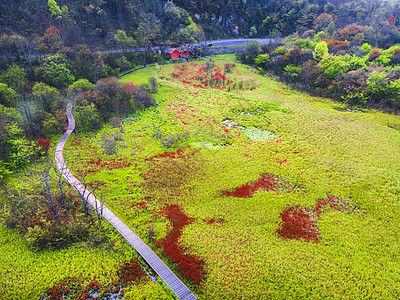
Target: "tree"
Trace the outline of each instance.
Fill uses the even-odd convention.
[[[171,33],[171,39],[179,43],[196,42],[200,37],[201,31],[194,22],[186,10],[175,5],[172,1],[168,1],[164,6],[165,19],[165,23],[168,29]]]
[[[3,54],[15,56],[16,58],[20,58],[20,56],[26,54],[25,50],[26,40],[24,37],[16,34],[8,35],[3,33],[0,37],[0,47],[1,51]]]
[[[315,19],[314,23],[314,27],[316,31],[321,31],[325,29],[332,21],[333,23],[333,19],[331,15],[327,13],[322,13]]]
[[[15,64],[12,64],[0,77],[0,81],[6,84],[11,88],[18,92],[22,92],[27,82],[27,75],[24,69]]]
[[[17,93],[11,88],[9,88],[7,84],[3,83],[0,83],[0,104],[4,105],[5,106],[13,106],[17,103],[18,99]]]
[[[58,103],[61,99],[60,93],[59,92],[56,88],[52,87],[49,86],[44,83],[40,82],[35,84],[32,90],[32,94],[34,98],[35,101],[39,107],[41,111],[46,112],[51,114],[54,113]]]
[[[42,64],[39,68],[35,70],[36,75],[40,77],[42,81],[52,86],[59,88],[64,88],[68,86],[74,82],[75,78],[67,67],[64,59],[61,55],[57,54],[55,55],[49,56],[43,59]]]
[[[52,134],[56,134],[61,133],[64,131],[64,127],[66,123],[66,115],[64,110],[59,110],[54,114],[46,113],[44,118],[43,121],[43,125],[44,133],[48,136]]]
[[[84,92],[88,92],[92,89],[94,85],[86,79],[81,79],[79,80],[74,82],[68,89],[69,92],[77,93]]]
[[[96,63],[96,59],[98,59],[99,54],[93,52],[86,46],[88,45],[78,44],[73,47],[71,51],[66,52],[65,57],[67,58],[64,62],[69,70],[71,70],[72,75],[77,79],[85,78],[92,82],[96,82],[95,75]]]
[[[64,45],[60,32],[55,26],[51,25],[46,30],[44,34],[41,39],[41,42],[38,46],[38,50],[44,52],[49,53],[47,52],[54,53],[62,49]]]
[[[370,97],[368,103],[372,104],[374,100],[376,103],[376,100],[382,99],[386,96],[388,82],[387,73],[383,71],[373,71],[369,76],[367,80],[367,84],[366,91]]]
[[[64,5],[62,8],[60,8],[55,0],[48,0],[48,4],[49,10],[51,14],[51,17],[58,21],[59,28],[61,28],[61,21],[63,18],[64,13],[68,19],[69,15],[68,7]]]
[[[52,17],[54,17],[56,19],[61,19],[62,17],[62,12],[60,8],[55,0],[48,0],[48,6]]]
[[[139,43],[143,45],[162,44],[162,30],[163,25],[159,19],[155,14],[150,13],[146,13],[143,17],[139,23],[136,32],[135,30],[135,35]]]
[[[252,26],[250,29],[249,34],[250,37],[253,38],[251,37],[256,37],[257,35],[257,31],[256,26]]]
[[[76,130],[82,131],[83,132],[87,132],[95,130],[99,128],[101,124],[99,113],[96,107],[93,103],[89,103],[86,101],[82,103],[81,104],[74,107],[74,117],[76,121]]]
[[[115,33],[114,38],[117,44],[117,47],[120,49],[129,49],[135,47],[136,43],[134,39],[130,36],[127,36],[126,32],[123,30],[117,30],[116,35]]]
[[[4,177],[11,171],[13,171],[23,166],[34,156],[36,149],[34,143],[27,141],[24,136],[22,128],[22,117],[15,109],[6,107],[0,104],[0,149],[1,147],[0,156],[0,177]]]
[[[316,45],[313,53],[313,57],[316,61],[320,61],[321,60],[328,55],[328,47],[326,42],[325,41],[321,41]]]

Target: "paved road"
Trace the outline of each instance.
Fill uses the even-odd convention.
[[[135,249],[150,266],[175,294],[179,299],[186,300],[197,300],[197,298],[187,287],[168,267],[150,248],[147,244],[146,244],[120,219],[107,207],[92,194],[88,192],[84,185],[73,175],[66,165],[63,156],[64,145],[75,128],[75,121],[73,117],[71,105],[68,105],[67,110],[67,115],[69,124],[65,133],[56,146],[55,155],[56,164],[60,172],[67,181],[97,212],[102,213],[103,218],[107,220]]]
[[[250,42],[255,41],[261,44],[266,44],[283,42],[283,39],[258,38],[259,39],[233,39],[217,40],[209,41],[198,43],[192,44],[199,47],[212,47],[233,46],[239,46],[244,45]],[[100,50],[94,52],[101,54],[123,53],[130,52],[142,52],[150,50],[155,51],[162,50],[163,48],[159,46],[147,48],[140,47],[142,48],[123,49],[107,50]],[[22,58],[36,58],[49,56],[54,54],[33,54],[25,56],[19,56]],[[0,57],[0,59],[16,59],[16,56],[12,55],[4,55]]]
[[[200,43],[195,43],[194,45],[202,47],[207,46],[217,47],[228,46],[241,46],[251,42],[257,42],[261,44],[267,44],[283,42],[283,39],[277,39],[263,38],[260,38],[256,39],[234,39],[218,40],[208,41]]]

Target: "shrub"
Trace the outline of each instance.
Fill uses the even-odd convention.
[[[277,47],[273,53],[275,55],[284,55],[286,53],[286,49],[285,46],[281,46]]]
[[[150,77],[149,79],[149,83],[151,90],[152,93],[156,93],[158,90],[158,86],[157,79],[154,77]]]
[[[317,43],[309,39],[298,39],[294,41],[295,46],[301,49],[314,49]]]
[[[254,42],[246,45],[246,47],[242,50],[236,52],[236,57],[238,60],[247,64],[254,64],[254,61],[261,52],[260,46],[258,43]]]
[[[131,100],[132,96],[132,89],[128,86],[115,78],[107,78],[98,81],[93,89],[92,97],[90,97],[90,101],[94,103],[99,111],[100,116],[104,121],[108,120],[114,111],[117,115],[126,115],[132,112]]]
[[[322,69],[324,69],[324,73],[327,78],[331,80],[332,80],[337,76],[343,74],[347,68],[348,70],[349,64],[346,60],[339,56],[330,55],[326,55],[320,62],[319,64]]]
[[[259,54],[255,60],[254,63],[255,61],[256,66],[257,66],[261,68],[265,68],[266,64],[270,61],[269,55],[267,54]]]
[[[371,61],[369,62],[376,60],[381,54],[381,50],[377,48],[374,48],[370,50],[368,57],[368,61]]]
[[[122,136],[118,133],[114,133],[113,135],[105,134],[103,134],[102,139],[102,146],[105,154],[108,155],[117,154],[117,141],[121,141],[123,140]]]
[[[287,79],[292,80],[298,77],[302,69],[302,68],[297,66],[291,65],[287,65],[284,69],[286,73],[285,76]]]
[[[156,101],[149,93],[144,90],[143,86],[140,86],[134,90],[133,93],[133,106],[138,109],[142,109],[147,108],[155,104],[157,102]]]
[[[189,137],[189,133],[187,131],[187,133],[172,135],[167,136],[163,138],[161,138],[162,146],[166,148],[175,148],[179,146],[179,142],[188,138]]]
[[[235,64],[233,63],[226,63],[228,64],[224,64],[224,73],[231,73],[232,69],[235,68]]]
[[[214,61],[210,60],[208,60],[207,59],[206,64],[204,68],[204,72],[209,73],[213,72],[215,67],[215,65]]]

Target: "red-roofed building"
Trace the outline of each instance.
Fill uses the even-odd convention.
[[[168,56],[165,58],[173,60],[177,60],[181,58],[189,58],[192,52],[193,52],[191,48],[189,47],[181,47],[177,48],[167,48],[165,51],[165,52]]]

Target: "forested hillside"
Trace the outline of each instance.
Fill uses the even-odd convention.
[[[177,43],[196,40],[235,36],[263,37],[270,34],[286,36],[294,32],[303,33],[308,30],[318,30],[324,22],[332,22],[330,29],[343,28],[352,23],[374,27],[372,34],[379,36],[387,34],[386,20],[393,16],[397,25],[400,9],[400,5],[397,1],[301,0],[257,0],[175,1],[153,0],[148,1],[130,0],[121,1],[113,0],[86,0],[82,1],[64,0],[36,1],[18,0],[16,1],[3,1],[0,5],[0,25],[2,29],[2,53],[12,50],[12,46],[23,48],[46,50],[45,42],[47,29],[53,25],[60,31],[60,35],[65,46],[72,46],[85,43],[91,48],[107,48],[151,44]],[[332,20],[318,18],[322,13],[330,14]]]

